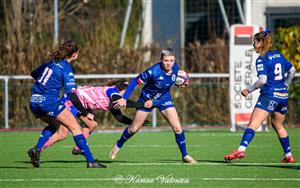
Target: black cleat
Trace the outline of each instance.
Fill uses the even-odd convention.
[[[107,168],[107,166],[102,164],[98,162],[87,162],[87,168]]]
[[[84,153],[80,150],[73,148],[72,153],[74,155],[84,155]]]
[[[34,167],[39,168],[40,166],[40,150],[39,152],[36,146],[32,148],[27,151],[28,154],[31,159],[31,162]]]

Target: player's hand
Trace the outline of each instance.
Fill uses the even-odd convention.
[[[241,92],[241,94],[245,97],[247,97],[249,94],[250,93],[248,89],[243,89]]]
[[[151,108],[153,105],[153,101],[151,100],[147,100],[144,105],[145,108]]]
[[[126,106],[127,100],[123,98],[120,99],[116,101],[112,103],[114,103],[114,108],[120,108],[121,107],[126,108]]]
[[[90,120],[94,120],[94,115],[90,113],[88,113],[86,117]]]

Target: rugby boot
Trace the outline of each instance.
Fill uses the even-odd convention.
[[[118,152],[119,152],[120,148],[115,144],[111,151],[110,150],[109,158],[110,160],[114,160],[117,156]]]
[[[75,146],[72,150],[72,154],[75,155],[84,155],[84,154],[81,150],[76,148]]]
[[[186,163],[192,164],[196,164],[198,162],[191,157],[192,156],[186,155],[186,156],[182,158],[182,161]]]
[[[87,162],[87,168],[107,168],[107,166],[95,161],[96,162]]]
[[[36,146],[32,148],[27,151],[28,154],[31,159],[31,162],[34,167],[39,168],[40,166],[40,150],[39,152]]]
[[[235,150],[233,152],[224,156],[224,159],[229,162],[232,160],[236,159],[237,158],[244,158],[246,154],[245,155],[245,151],[241,151]]]
[[[279,162],[284,163],[296,163],[296,161],[293,156],[286,156]]]

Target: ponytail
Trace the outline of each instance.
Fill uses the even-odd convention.
[[[65,42],[59,47],[59,49],[51,54],[48,59],[50,60],[59,61],[63,59],[69,58],[71,57],[73,53],[78,52],[79,48],[79,44],[77,42],[70,40]]]
[[[266,31],[263,31],[255,34],[254,36],[254,40],[261,41],[262,41],[262,45],[258,50],[257,48],[258,53],[259,53],[263,56],[269,51],[273,49],[272,38],[272,32],[270,30],[266,29]]]

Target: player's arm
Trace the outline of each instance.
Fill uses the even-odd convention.
[[[247,88],[248,92],[250,93],[256,90],[257,89],[261,88],[263,85],[267,83],[267,75],[259,75],[259,78],[258,79],[254,84]]]
[[[44,63],[42,64],[31,72],[31,74],[30,74],[32,78],[36,80],[38,78],[45,68],[49,63]]]
[[[296,73],[296,68],[295,70],[294,66],[292,66],[287,73],[287,77],[285,79],[285,85],[288,86],[290,84]]]
[[[73,105],[77,108],[79,112],[79,116],[87,116],[89,113],[84,107],[78,97],[76,93],[76,89],[77,87],[75,81],[74,75],[71,66],[67,64],[64,71],[64,86],[65,92],[69,97]],[[90,118],[93,119],[92,114],[89,114]]]
[[[249,94],[256,90],[260,88],[267,83],[267,76],[268,74],[267,69],[264,64],[264,61],[260,58],[259,57],[256,61],[256,69],[258,77],[258,80],[253,84],[249,87],[241,91],[241,94],[245,97]]]
[[[122,112],[118,109],[110,109],[110,111],[117,121],[118,121],[125,124],[129,125],[131,124],[133,120],[122,114]]]
[[[131,100],[127,100],[126,103],[126,107],[129,108],[143,108],[145,103],[143,102],[135,102]],[[111,96],[113,97],[111,98],[112,102],[114,102],[122,98],[121,95],[115,94]]]
[[[122,114],[122,112],[118,109],[110,109],[110,111],[117,121],[121,122],[121,123],[129,125],[131,124],[133,120],[130,118]],[[149,121],[147,120],[145,120],[144,125],[149,124]]]

